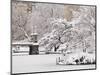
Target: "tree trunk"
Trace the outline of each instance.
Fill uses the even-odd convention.
[[[55,46],[54,50],[56,53],[57,50]]]
[[[55,53],[59,47],[59,46],[55,47],[54,48]]]

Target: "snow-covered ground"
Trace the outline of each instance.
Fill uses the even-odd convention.
[[[12,56],[12,73],[21,73],[34,72],[38,72],[53,71],[57,71],[66,70],[70,70],[85,69],[94,69],[95,67],[95,65],[56,65],[56,58],[60,56],[60,54],[51,54],[47,55],[33,55],[19,56]]]

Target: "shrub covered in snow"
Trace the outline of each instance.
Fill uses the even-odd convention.
[[[78,65],[83,64],[95,64],[96,63],[95,58],[95,54],[84,53],[80,52],[82,53],[75,53],[63,55],[60,57],[58,58],[60,59],[56,59],[59,61],[56,61],[60,64],[67,64],[65,65],[69,64],[67,65],[72,64],[80,64]]]

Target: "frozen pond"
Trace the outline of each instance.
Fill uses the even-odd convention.
[[[15,73],[22,73],[33,72],[37,72],[52,71],[57,71],[66,70],[70,70],[85,69],[95,69],[95,65],[72,65],[74,66],[70,65],[56,65],[56,58],[60,56],[59,54],[51,54],[53,55],[50,54],[48,55],[32,55],[18,56],[12,56],[12,72]]]

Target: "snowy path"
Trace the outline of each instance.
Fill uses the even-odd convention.
[[[74,66],[68,65],[70,66],[66,65],[67,66],[61,65],[56,65],[56,57],[60,56],[58,55],[60,54],[54,54],[50,55],[35,55],[21,56],[12,56],[12,61],[13,59],[12,66],[12,72],[15,73],[22,73],[33,72],[37,72],[52,71],[67,70],[83,69],[95,68],[95,65],[83,65],[85,66],[81,65],[77,65],[79,66],[73,65]]]

